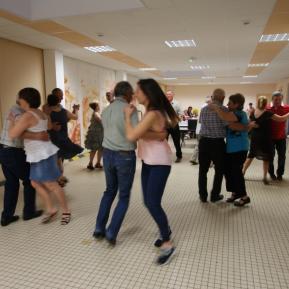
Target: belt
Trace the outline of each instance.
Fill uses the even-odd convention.
[[[124,154],[128,154],[135,153],[135,150],[131,150],[127,151],[121,150],[116,151],[108,149],[109,148],[105,148],[103,149],[111,152],[115,152]]]

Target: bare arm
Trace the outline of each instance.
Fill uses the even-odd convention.
[[[135,141],[144,136],[151,128],[154,122],[157,117],[156,113],[152,112],[148,112],[140,123],[135,127],[132,126],[131,121],[131,115],[135,109],[133,106],[129,105],[125,108],[125,119],[126,135],[127,139],[131,141]]]
[[[146,140],[151,140],[164,141],[167,137],[168,134],[167,131],[157,132],[151,131],[149,131],[145,133],[142,138]]]
[[[41,132],[35,133],[26,131],[19,137],[22,139],[36,140],[43,141],[48,141],[50,140],[49,135],[47,132]]]
[[[286,114],[282,116],[275,114],[272,116],[272,120],[276,121],[277,122],[284,122],[289,119],[289,113]]]
[[[101,118],[99,114],[100,113],[94,113],[94,118],[95,116],[96,121],[101,122]]]
[[[77,120],[78,118],[78,110],[76,110],[72,112],[67,111],[67,116],[69,120]]]
[[[221,119],[225,121],[232,122],[238,121],[237,117],[236,116],[233,112],[227,112],[223,111],[220,107],[214,104],[209,104],[209,108],[215,111]]]
[[[248,125],[246,125],[239,123],[233,122],[235,123],[230,123],[228,127],[234,131],[247,131],[248,129]]]
[[[28,113],[24,113],[16,122],[15,118],[10,118],[9,137],[12,139],[19,138],[31,125],[31,121],[32,115]]]

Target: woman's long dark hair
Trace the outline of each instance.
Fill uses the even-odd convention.
[[[150,110],[159,110],[166,118],[169,125],[169,126],[174,127],[178,124],[179,120],[179,118],[171,104],[162,90],[159,84],[153,79],[140,79],[137,84],[148,99],[149,103],[147,109]]]

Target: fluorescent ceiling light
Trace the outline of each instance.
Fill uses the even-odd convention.
[[[139,68],[139,70],[144,71],[155,71],[158,69],[150,67],[146,67],[144,68]]]
[[[192,70],[201,70],[208,69],[211,67],[208,65],[193,65],[195,66],[190,66]]]
[[[115,51],[117,50],[109,46],[91,46],[89,47],[83,47],[86,49],[95,53],[110,52]]]
[[[248,67],[265,67],[269,66],[269,63],[258,63],[254,64],[248,64]]]
[[[178,78],[170,77],[166,77],[162,79],[166,80],[176,80]]]
[[[280,34],[274,34],[262,35],[259,41],[260,42],[274,42],[285,41],[289,41],[289,34],[287,33],[284,33]]]
[[[253,82],[247,82],[243,81],[245,82],[240,82],[240,84],[251,84]]]
[[[196,47],[196,44],[194,40],[192,39],[190,40],[179,40],[165,41],[165,43],[168,47],[172,48],[187,47]]]
[[[215,76],[203,76],[200,78],[205,79],[214,79],[217,77]]]
[[[243,76],[243,78],[256,78],[259,76],[257,75],[247,75]]]

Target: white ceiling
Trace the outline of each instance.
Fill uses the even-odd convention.
[[[79,15],[91,13],[95,13],[111,11],[115,11],[133,9],[144,7],[140,0],[107,0],[103,1],[91,0],[27,0],[0,0],[0,8],[11,12],[23,17],[31,20],[48,19],[59,17],[69,16],[74,15]]]
[[[275,4],[275,0],[152,0],[142,0],[143,8],[120,10],[120,3],[125,2],[129,5],[135,4],[140,1],[127,1],[108,0],[95,2],[117,2],[116,11],[109,11],[83,15],[55,18],[53,20],[79,32],[108,44],[120,51],[160,70],[163,76],[169,76],[188,75],[187,80],[181,79],[173,81],[167,81],[167,83],[180,83],[207,84],[209,80],[202,80],[200,75],[208,75],[218,77],[212,82],[221,84],[232,83],[240,83],[245,72],[267,21]],[[60,40],[7,21],[0,18],[0,36],[44,48],[52,48],[61,50],[66,55],[111,68],[124,70],[140,77],[148,75],[124,64],[109,59],[77,47]],[[261,74],[258,78],[251,81],[259,83],[272,83],[289,76],[289,47],[287,46]],[[175,49],[167,47],[164,43],[165,40],[192,39],[196,40],[197,48],[183,48]],[[211,69],[196,73],[189,68],[193,64],[205,64],[210,65]],[[192,63],[188,63],[190,56],[197,59]],[[252,23],[246,26],[242,24],[247,19]],[[50,2],[55,0],[32,0],[42,2]],[[104,37],[98,38],[98,33],[103,33]],[[58,6],[50,5],[54,8]]]

